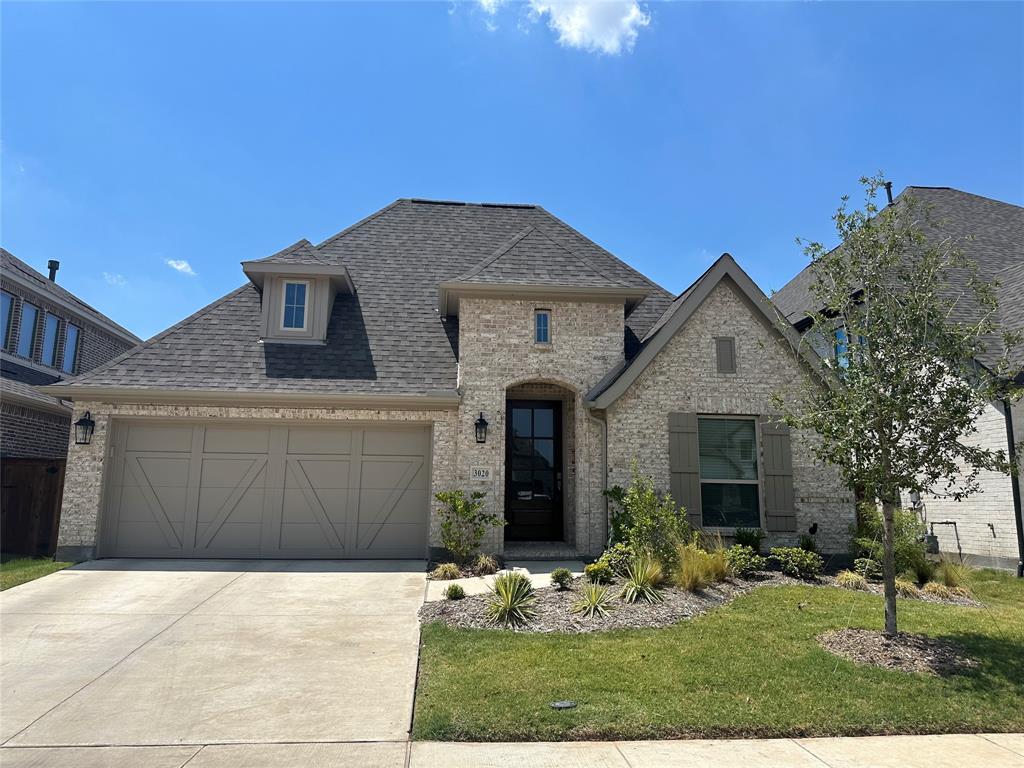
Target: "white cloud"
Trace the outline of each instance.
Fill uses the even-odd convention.
[[[651,17],[640,6],[637,0],[530,0],[531,13],[539,19],[547,15],[549,28],[558,34],[558,41],[562,46],[611,55],[632,51],[640,29],[649,25]]]
[[[103,277],[106,283],[115,286],[123,286],[127,284],[127,282],[123,275],[116,273],[103,272]]]
[[[187,260],[179,259],[166,259],[165,262],[171,268],[183,274],[195,277],[197,274],[193,269]]]
[[[478,0],[480,6],[484,12],[490,15],[494,15],[505,0]]]

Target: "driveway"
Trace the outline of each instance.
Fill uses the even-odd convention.
[[[14,747],[143,746],[309,742],[401,742],[407,739],[412,710],[418,643],[417,611],[426,592],[423,562],[107,560],[84,564],[1,593],[2,645],[0,720],[0,762],[7,766],[43,754]],[[47,751],[54,760],[67,750]]]

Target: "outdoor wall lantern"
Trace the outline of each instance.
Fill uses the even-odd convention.
[[[485,443],[487,434],[488,422],[485,420],[483,412],[480,412],[480,416],[475,422],[475,435],[477,443]]]
[[[75,431],[75,444],[86,445],[90,444],[96,422],[91,418],[91,413],[87,411],[81,418],[74,423]]]

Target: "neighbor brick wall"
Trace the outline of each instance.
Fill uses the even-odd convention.
[[[70,417],[26,407],[7,401],[0,403],[0,457],[63,459],[67,454],[70,429]]]
[[[628,485],[631,460],[637,459],[641,471],[653,477],[656,487],[663,492],[669,491],[668,413],[676,412],[763,416],[777,413],[771,403],[772,393],[790,391],[803,375],[790,347],[759,318],[729,279],[721,282],[626,392],[608,410],[609,484]],[[816,521],[819,527],[816,539],[822,549],[829,552],[846,552],[855,515],[852,492],[843,485],[836,470],[816,462],[810,450],[815,435],[796,432],[792,435],[793,472],[796,501],[797,533],[768,535],[767,546],[790,545]],[[736,374],[717,373],[714,337],[731,336],[735,338]]]

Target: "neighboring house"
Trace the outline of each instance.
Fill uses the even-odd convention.
[[[92,370],[142,341],[55,283],[59,262],[49,261],[49,277],[44,276],[5,250],[0,248],[0,276],[2,308],[0,319],[0,460],[2,464],[2,538],[4,551],[53,554],[72,409],[70,404],[35,389]]]
[[[1001,331],[1024,332],[1024,208],[945,187],[910,187],[906,188],[891,204],[898,206],[905,197],[912,196],[918,204],[929,208],[935,225],[924,233],[955,238],[964,255],[976,263],[981,277],[998,284],[999,322]],[[1020,570],[1024,559],[1024,520],[1021,508],[1021,474],[1014,477],[995,472],[982,472],[980,491],[961,502],[929,495],[919,501],[906,498],[903,503],[917,505],[930,532],[936,534],[941,552],[969,556],[976,563]],[[818,354],[845,357],[850,343],[842,328],[829,329],[827,333],[812,332],[807,312],[813,308],[813,271],[810,265],[772,296],[772,300],[800,333],[813,333]],[[980,447],[1010,451],[1024,439],[1024,403],[1018,399],[1015,403],[993,402],[985,409],[970,440]],[[957,270],[949,287],[948,297],[958,299],[955,317],[966,321],[976,318],[978,309],[966,284],[967,272]],[[1003,350],[999,339],[992,339],[980,363],[992,368]],[[1024,348],[1017,348],[1014,362],[1018,367],[1024,360]]]
[[[316,246],[303,240],[266,259],[242,262],[246,284],[99,370],[46,391],[75,401],[76,415],[89,410],[97,425],[90,445],[72,445],[59,543],[60,557],[147,556],[192,557],[423,557],[440,544],[435,492],[456,488],[483,491],[508,524],[489,533],[485,548],[512,556],[595,556],[606,546],[608,511],[602,489],[629,482],[631,461],[686,507],[691,521],[729,534],[736,526],[764,526],[772,543],[793,543],[812,527],[826,551],[846,551],[854,499],[833,470],[814,465],[805,435],[793,435],[773,421],[769,395],[786,389],[800,374],[794,335],[782,335],[770,302],[727,254],[679,297],[673,296],[538,206],[452,203],[401,199]]]

